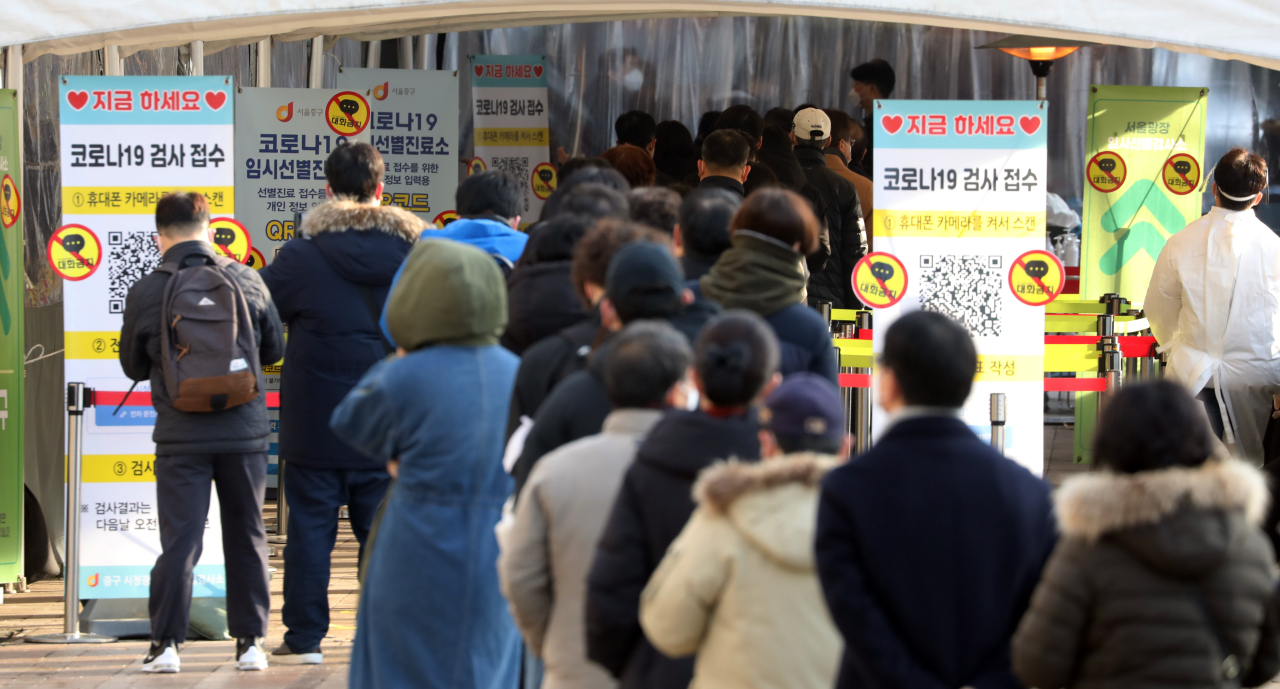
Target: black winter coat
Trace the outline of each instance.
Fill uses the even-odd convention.
[[[762,137],[762,144],[757,153],[757,158],[771,169],[785,187],[799,194],[809,182],[797,158],[792,144],[788,135],[767,127]]]
[[[1057,494],[1057,511],[1063,534],[1013,641],[1013,669],[1025,685],[1051,689],[1074,687],[1093,689],[1205,687],[1226,686],[1221,672],[1226,654],[1234,657],[1240,686],[1260,686],[1280,672],[1280,635],[1272,551],[1258,527],[1269,495],[1265,480],[1259,471],[1234,459],[1222,459],[1193,468],[1182,467],[1124,475],[1102,472],[1071,478]]]
[[[527,349],[523,354],[515,382],[506,436],[508,440],[520,425],[522,417],[534,418],[545,400],[559,383],[572,374],[583,369],[598,340],[604,335],[600,330],[600,322],[598,313],[582,322],[564,329],[552,336],[543,339]]]
[[[272,262],[261,272],[283,320],[290,326],[285,362],[282,367],[279,454],[286,462],[315,468],[370,469],[383,467],[340,440],[330,429],[328,421],[334,410],[369,368],[387,356],[376,317],[370,310],[361,289],[370,290],[380,314],[396,272],[414,245],[423,224],[416,216],[393,206],[373,206],[346,201],[331,200],[307,212],[300,235],[286,242]]]
[[[797,146],[794,152],[809,181],[822,198],[830,244],[830,255],[823,268],[809,276],[808,297],[811,303],[818,301],[830,301],[835,308],[855,309],[863,306],[852,290],[852,270],[863,255],[861,230],[862,210],[854,185],[829,168],[823,151],[809,146]]]
[[[268,448],[269,420],[265,404],[265,381],[258,371],[259,397],[252,402],[221,411],[194,413],[179,411],[172,406],[164,384],[161,351],[161,317],[163,297],[170,275],[165,273],[152,272],[138,280],[131,288],[127,296],[120,338],[119,356],[123,372],[134,381],[150,381],[152,402],[157,414],[153,437],[158,455],[266,452]],[[254,324],[254,337],[259,349],[259,361],[265,366],[279,361],[284,352],[283,326],[268,290],[256,270],[234,262],[227,269],[244,295]],[[164,260],[176,260],[194,254],[218,256],[210,243],[194,240],[173,245],[164,255]]]
[[[817,569],[832,618],[847,643],[837,689],[872,688],[952,689],[965,686],[987,689],[1019,687],[1010,670],[1009,642],[1057,538],[1049,485],[979,440],[960,418],[921,416],[897,421],[870,450],[829,473],[822,485],[814,550]]]
[[[658,652],[645,638],[639,619],[640,595],[673,540],[679,535],[695,508],[691,490],[699,473],[716,461],[734,458],[744,461],[759,460],[758,424],[754,416],[716,418],[699,411],[671,411],[650,431],[623,480],[589,575],[586,605],[587,655],[621,680],[621,689],[687,689],[693,675],[694,658],[671,659]]]
[[[572,284],[570,259],[517,266],[507,281],[509,320],[500,344],[520,356],[534,344],[590,317],[590,312],[583,309],[582,303]]]

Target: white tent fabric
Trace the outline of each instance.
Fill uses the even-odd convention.
[[[1273,0],[1082,0],[1035,2],[1024,0],[703,0],[553,0],[537,3],[496,0],[221,0],[132,0],[125,2],[70,0],[8,0],[0,16],[0,46],[23,44],[25,62],[47,53],[70,54],[119,44],[123,53],[204,40],[207,53],[272,36],[289,41],[323,34],[369,40],[414,34],[489,28],[655,17],[738,15],[802,15],[989,30],[1092,41],[1141,48],[1164,48],[1280,69],[1280,11]]]

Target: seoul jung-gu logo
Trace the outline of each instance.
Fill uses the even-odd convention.
[[[282,122],[287,122],[291,120],[293,116],[293,109],[294,103],[290,101],[287,105],[283,105],[277,108],[275,114],[278,120]]]
[[[373,95],[376,100],[381,101],[385,100],[387,98],[389,91],[389,82],[384,82],[382,85],[376,85],[373,89]]]
[[[326,122],[332,131],[341,136],[353,136],[363,132],[368,125],[370,118],[370,109],[366,100],[356,92],[350,91],[344,91],[333,96],[326,105],[325,112]]]

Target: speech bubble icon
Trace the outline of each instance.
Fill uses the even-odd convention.
[[[84,236],[79,234],[69,234],[63,236],[59,241],[63,248],[70,253],[76,253],[82,250],[86,244]]]
[[[544,184],[549,184],[553,177],[553,171],[546,168],[544,168],[538,171],[538,176]]]
[[[1049,268],[1047,262],[1040,260],[1030,260],[1025,265],[1025,270],[1028,275],[1037,279],[1041,278],[1048,274]]]
[[[1191,171],[1191,162],[1184,159],[1178,160],[1173,163],[1173,169],[1181,175],[1185,175]]]
[[[351,99],[343,99],[339,101],[338,108],[349,117],[350,117],[360,110],[360,104],[358,101]]]
[[[887,263],[878,262],[872,264],[870,268],[872,275],[882,281],[887,281],[893,278],[895,271],[893,266]]]
[[[228,247],[236,241],[236,235],[233,229],[220,227],[214,230],[214,241],[215,243],[224,247]]]
[[[1109,158],[1103,158],[1098,160],[1097,165],[1099,169],[1108,174],[1112,173],[1116,168],[1116,160]]]
[[[6,185],[3,188],[3,193],[5,201],[7,202],[11,200],[12,192],[12,188]]]

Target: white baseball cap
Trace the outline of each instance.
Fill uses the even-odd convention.
[[[793,131],[798,139],[804,141],[820,141],[827,138],[831,135],[831,124],[830,119],[825,112],[816,108],[807,108],[795,114],[793,122]]]

